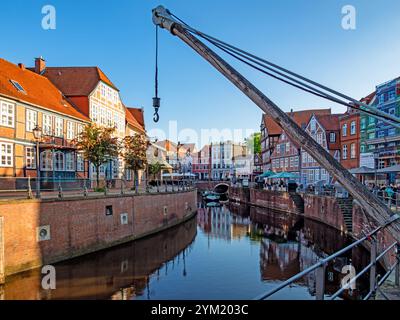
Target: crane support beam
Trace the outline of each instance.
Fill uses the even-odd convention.
[[[160,27],[168,30],[187,44],[221,73],[259,107],[262,111],[268,115],[281,127],[294,143],[300,146],[306,151],[323,167],[344,186],[353,197],[357,200],[368,215],[373,218],[378,225],[385,225],[390,219],[393,214],[391,210],[362,184],[329,153],[302,129],[283,111],[257,88],[243,76],[213,51],[191,34],[177,21],[171,16],[168,10],[161,6],[153,9],[153,22]],[[400,241],[400,225],[398,220],[388,225],[388,230],[397,241]]]

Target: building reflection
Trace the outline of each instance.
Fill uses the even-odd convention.
[[[56,270],[57,288],[53,290],[42,290],[41,285],[42,276],[39,269],[19,274],[9,279],[4,287],[4,299],[119,299],[133,299],[140,296],[150,296],[150,277],[157,277],[162,267],[163,272],[168,272],[168,268],[180,268],[183,275],[187,272],[185,262],[185,256],[196,236],[196,217],[176,227],[146,238],[106,250],[64,262],[55,264]]]
[[[227,240],[238,239],[246,236],[260,244],[260,273],[262,281],[284,281],[313,265],[323,258],[350,244],[352,240],[337,230],[312,220],[305,219],[301,216],[255,207],[251,207],[233,203],[226,206],[213,208],[199,207],[198,224],[202,231],[211,237],[216,237]],[[342,279],[346,275],[341,272],[345,265],[352,264],[358,272],[368,263],[368,253],[360,247],[347,254],[337,258],[326,267],[326,294],[332,294],[340,289]],[[306,286],[310,294],[315,295],[316,282],[315,273],[311,272],[296,282],[296,285]],[[346,298],[354,299],[368,288],[368,281],[365,277],[357,283],[358,290],[351,293],[346,292]]]

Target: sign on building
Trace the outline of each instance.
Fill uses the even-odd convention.
[[[370,168],[375,168],[375,164],[374,153],[361,153],[360,156],[360,167],[364,166]]]

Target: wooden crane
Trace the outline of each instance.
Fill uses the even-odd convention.
[[[182,40],[213,66],[258,106],[262,111],[270,116],[285,132],[290,137],[292,141],[301,146],[323,167],[345,187],[348,191],[360,204],[368,216],[372,217],[378,225],[387,225],[388,230],[397,241],[400,241],[400,225],[398,221],[399,216],[394,214],[385,204],[374,195],[362,184],[329,153],[303,130],[283,111],[248,80],[202,42],[192,35],[182,23],[173,18],[168,10],[162,6],[153,9],[153,22],[158,26],[165,29]]]

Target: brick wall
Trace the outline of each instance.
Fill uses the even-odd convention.
[[[250,188],[250,204],[257,206],[264,207],[276,210],[284,211],[290,213],[296,214],[296,206],[292,199],[290,198],[289,193],[285,192],[265,190],[261,190]]]
[[[20,200],[0,202],[0,215],[4,217],[5,261],[5,273],[8,275],[33,268],[41,265],[63,260],[95,251],[135,239],[166,228],[183,220],[195,212],[197,203],[196,191],[151,195],[100,197],[91,199],[77,198],[60,201],[54,200]],[[50,226],[50,239],[38,242],[37,228],[41,226]],[[127,224],[121,224],[121,213],[126,213],[128,218]],[[112,206],[113,215],[106,215],[106,206]]]
[[[346,230],[343,215],[340,210],[340,209],[335,197],[321,196],[309,194],[305,194],[303,198],[304,198],[304,216],[321,222],[331,226],[339,230],[344,231]]]

